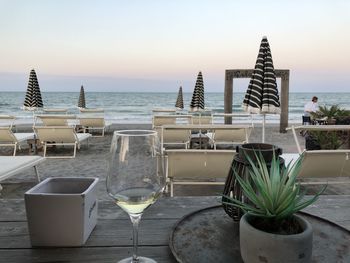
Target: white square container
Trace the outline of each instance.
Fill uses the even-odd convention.
[[[97,187],[98,178],[64,177],[48,178],[41,182],[25,193],[25,204],[30,238],[32,246],[54,246],[58,247],[80,246],[85,243],[97,223],[97,210],[98,206],[97,195]]]

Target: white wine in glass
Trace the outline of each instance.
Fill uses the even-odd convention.
[[[154,203],[165,189],[166,180],[164,168],[165,164],[160,145],[159,139],[156,131],[140,130],[124,130],[114,132],[111,148],[107,178],[106,182],[108,194],[112,197],[117,205],[129,214],[131,220],[133,225],[133,256],[119,261],[122,263],[151,263],[156,261],[149,258],[137,256],[138,230],[138,225],[144,210]]]

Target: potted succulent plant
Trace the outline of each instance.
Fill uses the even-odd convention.
[[[243,202],[228,196],[224,196],[223,203],[227,205],[231,205],[241,209],[245,212],[240,221],[240,250],[243,261],[247,263],[258,262],[267,262],[271,263],[278,262],[311,262],[312,250],[312,227],[308,222],[296,213],[316,201],[318,197],[324,190],[324,187],[319,193],[307,200],[304,198],[304,194],[300,194],[300,186],[296,181],[300,168],[302,157],[297,160],[294,165],[288,164],[287,167],[281,167],[277,158],[273,158],[269,169],[262,155],[257,155],[254,161],[248,156],[246,156],[250,164],[249,172],[250,174],[250,180],[245,181],[235,172],[239,183],[247,200]]]

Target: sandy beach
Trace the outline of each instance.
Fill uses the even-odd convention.
[[[114,130],[133,129],[151,129],[151,124],[114,124],[109,130],[104,137],[100,138],[96,137],[91,138],[88,147],[84,143],[78,152],[76,158],[72,159],[48,159],[38,166],[42,180],[48,177],[62,177],[66,176],[85,177],[97,177],[100,179],[99,186],[99,199],[104,200],[109,198],[106,193],[105,184],[108,154],[112,136]],[[26,171],[18,174],[1,182],[3,189],[1,193],[0,198],[22,198],[24,193],[36,184],[36,178],[33,169],[29,169]],[[280,134],[278,125],[268,125],[266,128],[266,143],[270,143],[281,147],[284,153],[297,153],[297,149],[291,132]],[[177,186],[175,189],[175,195],[198,195],[209,194],[216,195],[222,192],[224,186]],[[333,185],[329,185],[325,194],[350,194],[350,190],[348,186]],[[255,125],[250,138],[250,142],[261,142],[261,126]],[[28,155],[28,147],[18,151],[18,155]],[[56,152],[71,150],[60,147],[57,147]],[[307,187],[313,191],[317,191],[321,186]],[[304,138],[299,135],[300,144],[304,146]],[[10,155],[11,150],[8,150],[8,155]]]

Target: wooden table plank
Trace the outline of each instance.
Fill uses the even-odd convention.
[[[111,201],[104,200],[99,202],[99,219],[96,227],[83,247],[73,248],[31,248],[30,244],[23,199],[0,199],[0,262],[8,262],[12,263],[25,262],[114,262],[132,254],[132,228],[131,223],[127,215]],[[146,211],[140,225],[140,232],[139,241],[140,255],[148,256],[155,259],[159,262],[175,262],[168,246],[170,234],[175,223],[184,216],[194,211],[219,204],[219,197],[163,197]],[[339,195],[337,196],[321,196],[319,200],[304,211],[324,218],[350,229],[350,195]]]
[[[116,247],[94,248],[87,248],[83,247],[81,248],[73,248],[31,249],[6,249],[4,250],[0,249],[0,262],[13,263],[69,263],[83,263],[94,263],[98,262],[109,263],[116,263],[117,261],[132,255],[132,247]],[[153,259],[160,263],[173,263],[177,262],[172,255],[168,246],[158,247],[139,247],[139,255],[145,256]]]

